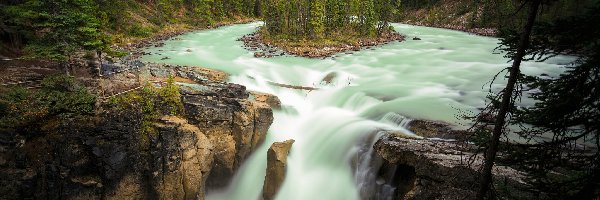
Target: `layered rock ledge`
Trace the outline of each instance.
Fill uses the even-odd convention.
[[[393,188],[393,199],[474,199],[479,185],[478,171],[481,167],[483,162],[483,155],[474,153],[474,147],[468,144],[455,141],[432,139],[422,139],[408,138],[392,133],[386,133],[373,146],[376,156],[383,160],[378,173],[378,188]],[[520,196],[528,196],[533,198],[532,194],[527,192],[527,185],[524,180],[525,176],[522,172],[506,166],[495,166],[492,171],[496,180],[496,186],[502,188],[500,196],[504,196],[508,193],[518,191]],[[423,122],[419,122],[416,126],[421,130],[439,130],[439,127],[424,128]],[[441,125],[435,122],[429,123],[434,124]]]
[[[103,106],[91,118],[65,120],[47,128],[50,134],[37,136],[23,136],[15,132],[0,133],[0,199],[203,199],[205,191],[211,188],[219,188],[227,184],[241,164],[264,140],[268,129],[273,120],[272,105],[278,105],[278,99],[271,95],[251,92],[241,85],[222,82],[228,77],[224,73],[202,68],[146,63],[135,61],[125,61],[117,63],[105,63],[103,67],[104,76],[100,79],[82,80],[101,97],[100,103],[111,98],[101,98],[118,95],[128,91],[134,91],[147,81],[159,86],[171,75],[179,86],[185,114],[176,116],[166,115],[149,125],[155,130],[154,134],[142,134],[144,116],[140,113]],[[143,137],[148,137],[149,142],[143,142]]]

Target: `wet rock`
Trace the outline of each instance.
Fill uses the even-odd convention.
[[[270,94],[258,92],[250,92],[250,93],[254,99],[256,101],[260,102],[265,103],[274,109],[280,109],[281,107],[281,102],[278,97]]]
[[[331,72],[327,74],[322,80],[322,82],[325,82],[327,84],[331,84],[332,82],[338,75],[336,72]]]
[[[205,182],[211,170],[214,157],[213,144],[203,132],[196,126],[190,124],[184,119],[173,116],[166,116],[161,119],[161,122],[155,124],[159,137],[158,143],[154,147],[158,147],[152,151],[153,167],[153,188],[157,192],[160,199],[195,199],[199,198],[203,199],[205,191]]]
[[[394,199],[474,199],[479,179],[477,175],[477,171],[483,162],[483,155],[470,153],[472,149],[465,149],[465,147],[452,142],[403,138],[390,134],[386,134],[377,141],[373,147],[378,155],[383,158],[384,162],[378,174],[382,174],[389,173],[396,174],[400,173],[400,176],[394,176],[390,179],[380,179],[395,189]],[[506,180],[504,183],[514,188],[526,188],[523,183],[524,175],[520,172],[509,167],[501,166],[495,166],[493,170],[494,176],[498,179]],[[469,166],[467,159],[473,159]]]
[[[266,174],[263,187],[263,199],[268,200],[274,199],[285,179],[285,175],[287,163],[287,157],[294,141],[295,140],[289,140],[282,142],[276,142],[272,144],[267,153],[267,165]]]
[[[413,40],[422,40],[422,39],[417,37],[413,37]]]
[[[265,53],[261,52],[255,52],[254,55],[254,57],[260,58],[265,57]]]

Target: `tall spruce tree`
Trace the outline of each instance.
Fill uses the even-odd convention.
[[[487,195],[492,181],[492,169],[495,163],[496,156],[497,154],[501,135],[505,132],[506,117],[511,111],[514,104],[514,100],[513,95],[518,78],[520,75],[520,67],[529,46],[531,32],[537,16],[541,0],[533,0],[529,2],[528,19],[520,35],[517,46],[516,53],[510,55],[513,63],[509,69],[509,75],[507,84],[502,93],[499,109],[494,125],[493,132],[488,144],[485,154],[485,159],[481,173],[480,189],[477,194],[477,199],[484,199]]]

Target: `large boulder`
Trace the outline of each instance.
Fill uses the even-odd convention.
[[[289,140],[282,142],[276,142],[272,144],[267,153],[267,165],[266,174],[263,187],[263,199],[268,200],[274,199],[285,179],[285,175],[287,163],[287,157],[294,141],[295,140]]]
[[[471,153],[472,149],[467,149],[455,142],[435,140],[406,138],[388,133],[379,139],[373,147],[378,155],[384,160],[378,173],[383,184],[394,189],[394,199],[474,199],[479,180],[477,171],[483,163],[482,155]],[[509,167],[501,166],[494,166],[493,173],[496,178],[504,180],[503,185],[508,188],[521,188],[525,186],[523,181],[524,175],[520,172]]]

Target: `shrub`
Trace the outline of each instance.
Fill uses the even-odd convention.
[[[0,128],[7,128],[19,130],[27,132],[34,131],[46,123],[53,120],[60,120],[76,116],[91,115],[94,113],[94,106],[96,101],[96,97],[90,93],[86,88],[81,86],[71,77],[64,75],[58,75],[49,77],[43,80],[41,89],[37,90],[30,90],[20,87],[5,88],[0,91]]]
[[[128,111],[141,113],[142,117],[140,127],[140,140],[141,146],[146,146],[150,143],[149,136],[156,134],[156,132],[153,127],[153,123],[159,119],[163,115],[175,115],[183,113],[183,105],[179,91],[179,87],[176,85],[173,77],[169,77],[166,85],[160,88],[155,87],[150,83],[146,83],[140,90],[121,95],[111,98],[109,104],[110,106],[122,111]]]

